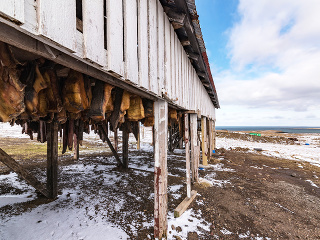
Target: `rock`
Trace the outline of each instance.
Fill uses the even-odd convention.
[[[176,230],[179,234],[179,232],[182,232],[182,228],[179,226],[177,228],[176,226]]]
[[[173,236],[175,240],[182,240],[182,238],[178,236],[175,235]]]
[[[198,240],[199,238],[198,239],[198,234],[195,232],[188,232],[188,234],[187,239],[190,240]]]
[[[175,226],[173,225],[171,225],[171,229],[174,230],[175,230]]]

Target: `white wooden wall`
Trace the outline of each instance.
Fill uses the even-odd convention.
[[[5,15],[20,22],[20,27],[54,45],[61,50],[73,54],[99,66],[102,70],[111,72],[131,82],[140,88],[148,90],[160,96],[163,90],[173,102],[184,109],[200,111],[202,115],[215,119],[215,109],[207,93],[190,62],[159,1],[155,0],[82,0],[83,8],[83,32],[79,32],[76,28],[76,8],[75,1],[55,0],[56,1],[46,0],[37,1],[31,0],[8,0],[0,2],[0,17]],[[104,25],[104,1],[107,15],[107,26]],[[104,46],[104,31],[107,31],[107,47]]]

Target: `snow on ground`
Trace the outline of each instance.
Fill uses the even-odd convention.
[[[84,239],[128,239],[129,237],[122,224],[123,218],[132,217],[132,223],[127,227],[133,232],[137,231],[139,226],[148,227],[153,226],[153,219],[147,218],[146,212],[137,210],[133,206],[127,210],[130,198],[140,206],[145,204],[137,192],[127,190],[123,191],[121,187],[130,187],[130,180],[127,174],[113,171],[115,160],[111,157],[100,161],[84,161],[80,159],[79,163],[67,166],[60,166],[63,176],[69,176],[60,183],[70,186],[63,188],[57,200],[37,207],[17,215],[8,216],[0,215],[0,240],[21,239],[51,239]],[[217,138],[217,148],[233,148],[237,147],[248,148],[252,151],[256,148],[263,148],[262,154],[289,159],[307,161],[320,166],[319,136],[306,135],[301,138],[301,142],[307,142],[311,145],[289,145],[269,143],[260,143],[224,138]],[[168,239],[175,239],[176,235],[183,239],[187,239],[187,233],[194,231],[200,234],[210,231],[210,224],[202,219],[201,212],[189,209],[179,218],[174,218],[173,210],[168,212]],[[17,204],[26,201],[37,199],[34,189],[18,179],[15,173],[5,174],[0,176],[0,181],[8,186],[16,189],[16,191],[0,196],[0,207]],[[130,166],[135,174],[143,177],[153,175],[153,161],[149,160],[147,165],[141,161],[147,157],[143,153],[153,153],[151,129],[143,129],[142,136],[141,155],[130,160]],[[216,171],[235,171],[232,169],[224,168],[223,164],[219,163],[209,166],[215,171],[204,176],[203,180],[217,187],[223,187],[230,182],[216,179]],[[0,134],[5,137],[22,137],[29,138],[21,133],[21,127],[16,126],[12,128],[5,124],[0,124]],[[169,192],[174,199],[184,199],[182,195],[176,192],[184,186],[180,184],[169,186]],[[98,138],[95,134],[84,135],[88,141],[100,143]],[[183,158],[168,154],[168,158],[183,162]],[[239,233],[239,238],[249,238],[250,232]],[[222,233],[227,236],[233,234],[227,229],[222,229]],[[151,189],[148,200],[153,201],[154,195]],[[130,141],[132,147],[136,143],[131,135]],[[174,153],[183,155],[183,151],[179,150]],[[185,171],[184,164],[181,164],[181,172]],[[203,204],[202,200],[196,200],[196,204]],[[111,222],[110,215],[117,216]],[[139,183],[142,189],[146,183]],[[310,184],[314,184],[311,180],[307,180]],[[253,239],[263,239],[258,236]],[[177,227],[182,227],[180,232]]]
[[[259,152],[262,154],[269,156],[288,159],[293,160],[301,161],[305,161],[320,167],[320,134],[306,134],[299,137],[299,144],[292,145],[282,144],[255,142],[241,140],[237,139],[225,138],[221,138],[217,137],[216,142],[218,148],[223,148],[227,149],[239,147],[242,148],[249,148],[251,152],[259,153],[254,150],[256,148],[260,148],[264,151]],[[308,143],[309,145],[304,144]]]

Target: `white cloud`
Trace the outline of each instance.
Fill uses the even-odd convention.
[[[300,119],[301,123],[291,123],[295,125],[304,125],[302,116],[306,118],[312,114],[320,112],[320,27],[319,22],[320,0],[240,0],[238,8],[240,19],[229,31],[229,40],[228,44],[229,54],[233,68],[227,71],[218,73],[215,80],[222,109],[226,106],[240,106],[244,112],[248,111],[252,108],[263,108],[267,111],[276,112],[274,119],[289,119],[283,115],[290,116],[294,119]],[[295,116],[297,112],[306,112],[306,115]]]

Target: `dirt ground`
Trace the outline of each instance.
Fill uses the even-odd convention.
[[[208,186],[197,184],[192,186],[199,194],[190,206],[194,211],[202,213],[201,218],[210,224],[210,231],[203,231],[199,234],[192,232],[188,233],[188,239],[320,239],[320,189],[305,180],[310,180],[320,187],[320,169],[308,163],[269,157],[258,154],[234,150],[219,149],[215,155],[209,160],[209,164],[216,166],[222,166],[229,171],[218,171],[214,168],[206,168],[199,171],[200,177],[212,176],[219,181],[226,181],[223,185]],[[106,192],[119,191],[115,194],[125,199],[123,214],[116,211],[108,210],[108,218],[120,225],[132,239],[148,239],[147,235],[152,236],[153,226],[144,226],[143,222],[153,220],[153,199],[149,197],[153,190],[153,173],[149,171],[144,174],[137,174],[137,169],[122,170],[115,167],[109,170],[115,172],[129,183],[136,183],[122,186],[120,181],[114,189],[105,189]],[[27,148],[30,140],[22,139],[15,141],[8,138],[0,140],[1,145],[6,144],[7,152],[12,154],[13,158],[29,159],[20,161],[27,168],[33,172],[40,179],[45,177],[44,151],[29,155],[20,149]],[[168,155],[168,164],[169,170],[168,185],[184,184],[185,174],[184,154],[182,150]],[[82,183],[74,183],[73,176],[59,173],[59,189],[77,187],[75,184],[84,184],[80,186],[89,196],[101,193],[99,182],[95,181]],[[40,197],[30,202],[11,205],[0,208],[0,221],[3,216],[16,215],[34,208],[49,201]],[[85,164],[98,164],[115,165],[114,159],[110,158],[110,151],[101,153],[85,155],[78,163]],[[185,197],[186,186],[176,192],[168,191],[168,210],[172,212]],[[130,150],[130,157],[140,156],[135,164],[152,166],[153,157],[151,152],[144,153],[136,150]],[[60,158],[60,165],[75,164],[70,154]],[[1,182],[0,195],[14,191]],[[134,230],[128,228],[128,224],[134,221],[140,222]],[[103,204],[107,206],[112,206],[113,197],[108,197]],[[8,169],[0,165],[0,174],[8,173]],[[180,198],[172,197],[177,193],[181,194]],[[81,199],[74,204],[81,206]],[[103,173],[97,171],[93,171],[98,176]],[[144,212],[143,217],[135,213]],[[87,147],[96,148],[87,143]],[[97,206],[97,211],[104,206]],[[172,231],[172,226],[167,230]],[[99,154],[100,158],[94,158]]]

